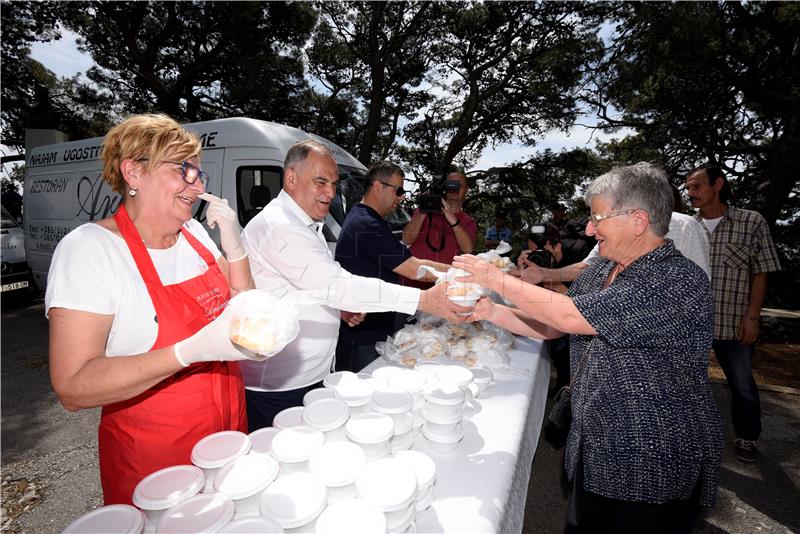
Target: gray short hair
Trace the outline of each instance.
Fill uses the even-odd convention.
[[[292,168],[306,160],[312,151],[335,160],[332,153],[328,147],[321,142],[311,139],[301,141],[297,142],[292,145],[287,152],[284,164],[284,169]]]
[[[663,237],[668,231],[673,205],[673,195],[664,171],[658,167],[646,162],[642,162],[634,165],[613,168],[608,172],[596,178],[589,186],[584,195],[586,203],[590,204],[593,198],[600,197],[611,203],[613,211],[629,209],[640,209],[648,213],[653,232],[659,237]]]

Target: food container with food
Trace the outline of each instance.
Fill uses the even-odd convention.
[[[367,501],[359,499],[346,499],[331,505],[318,517],[315,534],[382,534],[387,532],[387,520],[385,514],[373,504]]]
[[[424,396],[427,402],[424,408],[425,413],[430,417],[448,418],[449,419],[462,417],[466,398],[465,391],[455,384],[447,382],[439,382],[427,385],[424,391]]]
[[[471,368],[473,374],[474,384],[477,385],[478,390],[478,394],[486,391],[489,387],[493,380],[493,374],[488,368],[480,367]],[[474,396],[477,397],[477,394],[473,391]]]
[[[159,520],[156,527],[156,534],[212,533],[218,531],[233,519],[235,507],[233,502],[226,497],[216,494],[199,494],[174,506],[164,513]]]
[[[426,454],[418,451],[408,450],[410,451],[400,451],[394,454],[394,458],[411,466],[417,478],[417,491],[415,497],[417,502],[426,498],[428,493],[431,492],[436,481],[436,465],[433,459]]]
[[[468,368],[458,365],[442,365],[437,371],[436,375],[439,381],[452,383],[462,388],[467,388],[468,385],[473,382],[474,378],[473,372]]]
[[[246,434],[236,431],[222,431],[207,436],[198,441],[193,448],[191,454],[191,460],[193,464],[203,469],[205,476],[205,486],[203,491],[207,493],[213,491],[213,480],[216,473],[220,468],[237,457],[248,453],[251,447],[250,439]]]
[[[157,522],[166,510],[196,495],[204,486],[206,476],[200,467],[189,465],[179,465],[165,468],[152,473],[140,481],[135,488],[132,497],[133,504],[142,510],[146,516],[145,530],[153,531]]]
[[[475,306],[475,305],[482,295],[483,293],[479,285],[471,283],[452,283],[446,290],[448,298],[454,303],[460,306],[471,308]],[[468,315],[472,312],[465,312],[458,315]]]
[[[259,500],[261,492],[277,477],[279,470],[279,462],[269,455],[261,454],[249,454],[237,458],[220,469],[215,478],[214,485],[215,492],[229,498],[235,503],[235,518],[258,515]]]
[[[304,406],[295,406],[283,410],[275,415],[273,419],[273,427],[277,428],[281,430],[292,427],[303,426],[303,422],[302,415],[305,408]]]
[[[346,436],[344,426],[350,416],[350,409],[346,403],[342,400],[333,398],[319,400],[307,406],[303,413],[303,420],[306,425],[317,429],[323,432],[326,442],[330,441],[345,440]]]
[[[296,338],[300,329],[297,310],[293,303],[280,300],[266,290],[256,289],[242,292],[232,298],[228,304],[231,315],[228,330],[229,337],[232,342],[258,354],[252,359],[263,360],[280,352],[285,346]]]
[[[274,520],[260,515],[235,519],[220,530],[217,534],[284,534],[283,528]]]
[[[450,453],[456,450],[460,441],[463,437],[463,428],[461,424],[458,424],[455,432],[445,435],[435,434],[423,425],[422,430],[422,434],[426,439],[430,447],[434,452],[441,453]]]
[[[390,416],[374,412],[368,412],[351,417],[345,426],[347,437],[353,442],[362,447],[368,462],[386,455],[390,452],[390,439],[394,433],[394,421]]]
[[[367,464],[358,477],[356,483],[357,496],[374,504],[382,511],[387,514],[388,527],[392,530],[397,523],[397,517],[388,515],[394,512],[404,512],[413,502],[417,488],[417,478],[412,467],[406,462],[393,458],[384,458]]]
[[[124,504],[116,504],[101,507],[90,512],[73,521],[61,533],[66,534],[103,533],[112,534],[142,534],[145,523],[145,517],[142,511],[133,506]]]
[[[307,471],[308,461],[324,443],[324,435],[320,430],[307,426],[300,426],[283,429],[276,435],[271,444],[270,454],[280,462],[280,472],[281,476],[292,473]]]
[[[274,520],[285,530],[295,529],[305,532],[313,532],[313,522],[325,509],[327,501],[326,486],[310,473],[294,473],[282,477],[273,482],[262,494],[259,508],[261,515]]]
[[[358,444],[346,441],[324,443],[309,461],[309,471],[326,486],[328,494],[328,502],[331,503],[355,497],[355,482],[357,477],[366,464],[366,456],[362,448]]]
[[[332,389],[323,387],[309,390],[304,396],[303,401],[303,405],[307,406],[318,400],[326,398],[334,398],[334,393]]]
[[[269,454],[271,443],[277,433],[281,430],[274,427],[265,427],[250,433],[249,436],[251,443],[250,454]]]
[[[352,381],[347,380],[340,383],[334,387],[335,397],[345,402],[350,409],[350,417],[370,411],[369,401],[374,391],[373,383],[365,380],[356,379]]]
[[[340,384],[358,380],[357,374],[350,371],[339,371],[330,374],[323,379],[323,385],[327,388],[331,388],[332,390],[336,386]]]

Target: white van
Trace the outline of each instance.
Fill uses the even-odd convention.
[[[28,290],[30,283],[30,273],[26,259],[26,255],[23,232],[16,219],[4,207],[0,206],[2,214],[2,222],[0,232],[0,256],[2,267],[0,278],[1,292],[6,295],[10,292],[23,293]]]
[[[229,118],[183,125],[200,137],[202,145],[202,169],[209,174],[208,192],[226,198],[237,213],[242,227],[282,189],[284,157],[290,146],[299,140],[314,139],[323,143],[331,149],[339,168],[340,186],[326,221],[324,232],[329,244],[333,249],[348,209],[361,199],[366,168],[342,148],[325,139],[292,127],[264,121],[245,118]],[[102,161],[100,157],[103,137],[38,147],[27,154],[23,201],[24,226],[29,262],[36,285],[44,290],[53,252],[60,239],[74,228],[86,222],[102,219],[114,213],[122,199],[102,179]],[[201,201],[195,207],[195,218],[204,222],[205,201]],[[213,238],[219,245],[218,231],[210,231]],[[399,227],[404,221],[395,221]]]

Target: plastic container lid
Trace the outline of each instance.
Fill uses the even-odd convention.
[[[305,408],[304,406],[297,406],[285,409],[275,415],[273,419],[273,427],[280,429],[284,429],[303,425],[302,415]]]
[[[372,378],[376,381],[382,383],[387,383],[389,377],[393,375],[402,370],[401,368],[389,365],[374,369],[371,374]]]
[[[443,365],[435,362],[426,362],[418,362],[414,367],[414,369],[426,375],[427,377],[435,379],[436,372],[439,370],[437,369]]]
[[[265,427],[250,433],[249,436],[251,443],[251,453],[257,453],[266,454],[270,452],[271,442],[280,430],[273,427]]]
[[[214,490],[234,500],[242,499],[253,495],[263,490],[276,478],[280,469],[277,461],[269,455],[257,454],[241,456],[221,468],[214,478]]]
[[[353,484],[366,463],[366,457],[362,448],[353,442],[341,441],[324,443],[309,461],[309,471],[327,486],[340,487]]]
[[[260,498],[260,514],[278,522],[284,529],[295,528],[308,523],[315,519],[325,508],[327,500],[327,491],[324,485],[310,473],[293,473],[280,478],[268,486]]]
[[[423,418],[432,423],[445,425],[450,424],[457,423],[463,420],[463,412],[460,410],[450,414],[440,414],[431,410],[430,411],[426,405],[421,411]]]
[[[329,398],[316,401],[305,408],[302,416],[305,424],[324,432],[336,429],[345,424],[350,415],[350,409],[346,402],[342,400],[334,398]]]
[[[493,380],[493,376],[492,372],[488,369],[479,367],[471,368],[475,383],[480,384],[489,384]]]
[[[456,365],[442,365],[437,371],[437,378],[442,381],[450,382],[462,387],[465,387],[474,380],[473,372],[468,368]]]
[[[444,435],[433,432],[426,426],[422,426],[422,432],[425,437],[431,441],[444,444],[455,443],[461,440],[464,434],[462,425],[459,423],[456,427],[456,429],[454,433],[450,435]]]
[[[82,516],[71,523],[63,530],[62,534],[84,534],[88,533],[107,534],[141,534],[145,521],[142,512],[133,506],[124,504],[117,504],[102,507],[94,510]]]
[[[329,374],[323,381],[323,385],[327,388],[333,388],[339,384],[358,380],[356,374],[350,371],[340,371]]]
[[[190,465],[179,465],[165,468],[157,471],[147,476],[138,483],[134,491],[132,501],[137,507],[147,510],[165,510],[197,494],[205,483],[205,476],[202,470],[198,467]]]
[[[316,525],[316,534],[339,534],[343,533],[354,534],[373,534],[387,532],[387,522],[385,514],[376,506],[368,501],[356,499],[346,499],[330,506],[320,515]]]
[[[294,463],[306,461],[315,453],[324,442],[324,435],[320,430],[306,426],[300,426],[298,427],[293,427],[282,430],[276,435],[272,442],[270,452],[278,461],[289,463]]]
[[[403,391],[375,391],[372,395],[370,400],[373,410],[381,413],[390,414],[398,414],[411,411],[413,407],[413,399],[410,393]]]
[[[199,467],[208,469],[219,468],[238,456],[246,454],[250,450],[251,444],[248,436],[242,432],[234,431],[224,431],[212,434],[205,437],[198,441],[193,448],[191,454],[191,459],[192,463]]]
[[[217,494],[199,494],[173,507],[160,517],[156,526],[156,534],[182,534],[190,532],[216,532],[232,520],[235,510],[234,504],[230,499]]]
[[[283,528],[275,521],[269,518],[261,516],[251,516],[237,519],[229,523],[220,530],[218,534],[284,534]]]
[[[417,478],[415,473],[408,463],[392,458],[387,458],[374,461],[366,465],[356,481],[356,490],[359,497],[373,503],[384,512],[390,512],[400,510],[409,505],[415,496],[417,488]]]
[[[316,388],[309,391],[304,395],[303,402],[304,406],[308,406],[318,400],[335,397],[332,388],[322,388]]]
[[[425,399],[429,402],[441,405],[456,405],[465,403],[465,392],[457,385],[450,382],[436,382],[426,386],[423,392]]]
[[[334,387],[335,397],[342,400],[350,406],[361,406],[369,403],[371,395],[373,394],[374,388],[373,384],[365,380],[356,380],[343,382]]]
[[[418,489],[424,489],[433,484],[436,479],[436,465],[433,459],[428,455],[418,451],[411,450],[397,451],[394,455],[396,459],[410,464],[417,477]]]
[[[414,420],[413,414],[410,412],[406,412],[401,414],[394,414],[393,419],[395,424],[394,429],[394,435],[399,435],[404,434],[408,432],[412,429]]]
[[[373,378],[371,374],[372,373],[362,372],[358,372],[357,374],[356,372],[356,377],[360,380],[367,380],[371,381]]]
[[[390,439],[394,432],[394,420],[389,416],[384,414],[372,412],[355,415],[346,423],[345,428],[347,437],[356,442],[367,444],[376,444]]]
[[[404,369],[394,374],[387,379],[387,383],[389,387],[396,390],[405,391],[413,394],[419,392],[424,387],[427,382],[427,378],[426,375],[419,371],[407,369]]]

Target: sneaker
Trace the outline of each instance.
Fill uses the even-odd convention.
[[[753,440],[748,440],[740,438],[736,438],[734,441],[734,451],[737,458],[741,461],[750,463],[755,462],[756,456],[758,453],[757,443]]]

